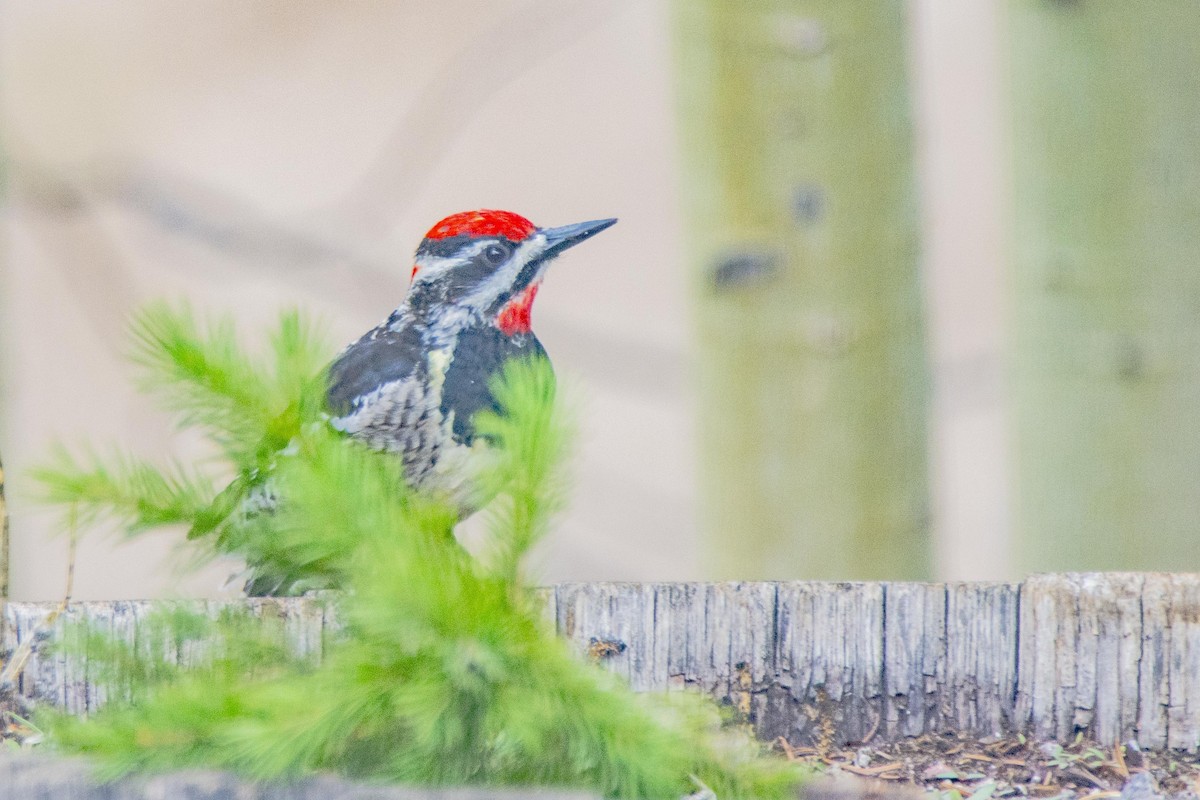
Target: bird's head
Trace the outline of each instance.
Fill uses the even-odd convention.
[[[480,210],[453,214],[432,227],[417,249],[407,301],[410,312],[421,315],[449,314],[460,316],[462,322],[477,320],[494,324],[508,335],[529,331],[531,308],[547,264],[562,251],[615,224],[616,219],[602,219],[553,228],[539,228],[527,219],[512,212],[492,210]]]

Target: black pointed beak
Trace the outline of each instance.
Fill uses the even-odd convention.
[[[612,226],[617,222],[617,218],[609,218],[578,223],[561,227],[540,229],[540,233],[547,239],[547,249],[543,252],[543,257],[551,257],[579,243]]]
[[[515,277],[512,286],[498,297],[494,311],[498,311],[512,297],[526,288],[541,275],[547,264],[563,251],[612,226],[618,221],[615,217],[578,223],[561,227],[539,229],[538,233],[546,238],[546,248],[532,260],[526,264]]]

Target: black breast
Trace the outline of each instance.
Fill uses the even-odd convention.
[[[509,336],[489,324],[465,329],[459,333],[453,357],[445,375],[441,408],[444,415],[453,412],[453,432],[456,440],[469,445],[474,436],[473,415],[483,409],[499,410],[489,387],[489,381],[498,374],[509,359],[520,357],[545,357],[545,351],[538,340],[532,333]]]

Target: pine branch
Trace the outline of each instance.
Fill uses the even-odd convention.
[[[167,407],[179,413],[181,427],[198,427],[206,432],[226,458],[237,477],[218,494],[204,473],[174,464],[162,469],[120,454],[108,461],[92,454],[78,462],[61,449],[53,462],[33,471],[42,488],[43,501],[72,507],[86,521],[107,515],[125,524],[132,533],[163,524],[182,523],[190,525],[189,539],[217,532],[217,549],[231,551],[249,534],[239,529],[238,511],[251,494],[260,491],[274,462],[302,427],[320,419],[323,367],[329,352],[318,329],[293,310],[283,313],[270,341],[271,363],[263,366],[244,352],[228,317],[201,325],[188,306],[171,307],[157,302],[136,314],[131,324],[133,360],[142,368],[141,387],[157,394]]]
[[[553,517],[565,507],[568,484],[564,463],[569,453],[572,427],[565,410],[557,399],[555,378],[549,362],[544,359],[511,361],[490,387],[503,413],[480,412],[475,419],[476,430],[491,441],[498,454],[497,463],[486,478],[497,497],[488,508],[491,551],[490,566],[499,578],[515,583],[520,583],[519,565],[531,547],[545,535]]]
[[[721,748],[712,733],[719,723],[713,711],[694,697],[682,703],[635,698],[612,677],[575,661],[509,582],[474,561],[449,536],[450,512],[395,488],[401,473],[397,460],[319,431],[306,434],[293,457],[279,465],[278,480],[291,501],[280,509],[272,532],[289,546],[323,559],[336,570],[346,591],[337,600],[343,632],[326,646],[321,665],[283,668],[282,674],[183,672],[131,703],[100,712],[99,730],[69,722],[52,730],[67,747],[96,755],[121,768],[156,769],[206,765],[230,768],[259,779],[287,777],[322,770],[409,783],[548,784],[587,787],[618,797],[676,798],[688,792],[693,773],[728,797],[777,797],[795,779],[785,765],[749,760]],[[556,472],[533,470],[533,484]]]
[[[296,308],[282,312],[277,329],[272,333],[270,341],[274,362],[271,404],[273,408],[285,408],[313,395],[313,384],[323,384],[324,371],[331,352],[325,337],[323,328],[308,322]]]
[[[49,504],[67,506],[79,523],[89,523],[103,517],[115,519],[134,531],[175,523],[190,523],[210,505],[216,492],[210,480],[202,473],[175,463],[157,466],[125,454],[115,453],[106,460],[91,452],[78,460],[61,446],[50,462],[32,470],[31,475],[41,486],[39,499]]]
[[[324,357],[319,335],[294,312],[285,313],[272,342],[275,361],[271,370],[242,351],[232,321],[226,317],[201,325],[186,304],[175,308],[159,303],[150,305],[134,317],[131,327],[134,344],[132,359],[143,369],[141,388],[159,395],[165,407],[179,414],[181,427],[202,427],[220,447],[228,459],[242,471],[255,468],[288,442],[303,420],[315,417],[319,410],[316,390]]]
[[[320,340],[295,312],[284,315],[271,345],[272,364],[261,369],[241,351],[228,322],[201,330],[188,312],[157,306],[138,317],[139,353],[149,381],[190,424],[203,426],[222,445],[240,476],[218,495],[203,475],[175,466],[163,472],[132,458],[74,460],[65,455],[38,473],[46,498],[94,518],[107,514],[135,526],[190,520],[195,535],[218,530],[212,546],[244,556],[260,578],[294,590],[333,586],[340,628],[327,640],[319,664],[290,655],[247,618],[210,621],[187,613],[155,620],[136,643],[114,642],[91,630],[77,637],[94,668],[107,664],[114,687],[109,704],[88,721],[50,715],[46,724],[61,747],[102,757],[109,772],[215,765],[265,780],[322,771],[381,780],[442,785],[469,783],[576,786],[618,797],[676,798],[691,792],[693,775],[726,797],[783,797],[796,779],[791,767],[746,756],[756,751],[742,736],[728,748],[712,705],[695,698],[655,700],[634,696],[612,676],[577,661],[545,625],[521,579],[521,563],[564,503],[563,465],[570,438],[547,362],[510,363],[493,389],[501,411],[474,419],[497,457],[482,481],[500,496],[490,519],[491,552],[481,561],[454,540],[455,511],[405,489],[403,465],[394,454],[374,452],[320,424]],[[247,503],[261,497],[271,513],[249,513]]]

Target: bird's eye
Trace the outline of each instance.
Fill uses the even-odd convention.
[[[505,261],[510,254],[510,248],[498,243],[487,245],[483,252],[484,258],[489,265],[493,266],[497,266]]]

